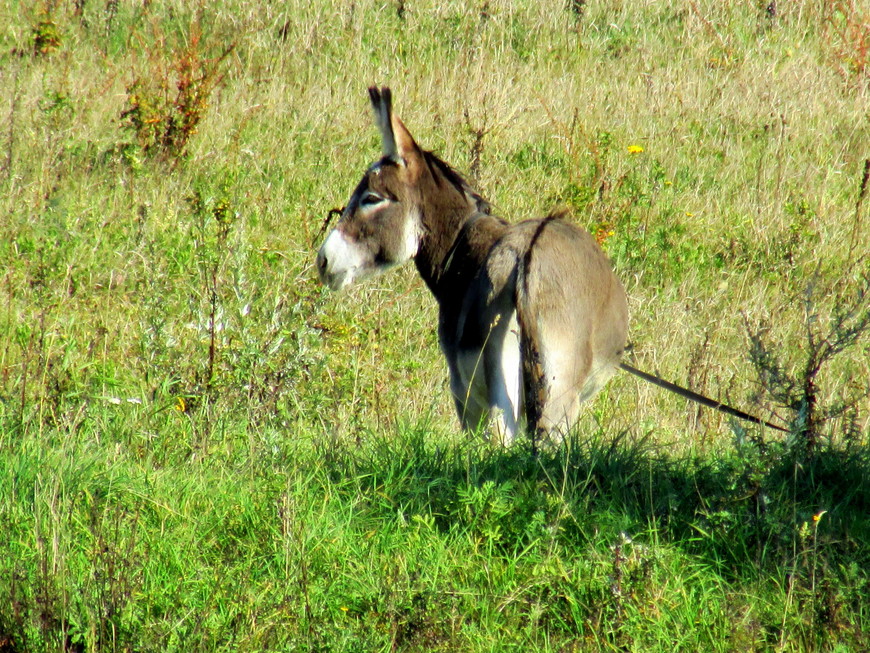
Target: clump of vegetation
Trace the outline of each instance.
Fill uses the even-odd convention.
[[[824,3],[824,24],[825,32],[831,35],[834,58],[841,65],[845,79],[860,84],[866,84],[870,79],[870,12],[856,0],[830,0]]]
[[[228,46],[215,57],[204,57],[199,34],[193,33],[188,45],[172,53],[170,63],[154,62],[152,69],[137,76],[127,88],[127,106],[121,114],[122,124],[134,135],[136,144],[144,154],[166,158],[177,158],[183,156],[191,138],[196,134],[213,92],[223,82],[222,64],[235,47],[234,43]]]
[[[785,362],[785,353],[776,351],[776,345],[766,342],[761,331],[749,328],[750,358],[757,372],[763,392],[775,402],[789,410],[791,435],[799,449],[807,455],[815,455],[831,421],[841,419],[838,435],[849,442],[860,442],[863,428],[858,406],[870,396],[870,380],[856,376],[865,370],[852,369],[840,381],[836,399],[827,404],[823,403],[821,376],[824,369],[829,368],[841,354],[845,356],[853,349],[867,349],[866,339],[870,328],[870,271],[865,271],[854,285],[841,280],[831,288],[825,288],[817,278],[805,289],[803,301],[804,343],[799,349],[801,360]],[[831,303],[827,325],[819,314],[820,297]]]
[[[34,54],[39,55],[46,55],[51,53],[58,49],[62,43],[62,35],[56,23],[53,19],[50,14],[46,13],[40,17],[32,29],[32,41]]]

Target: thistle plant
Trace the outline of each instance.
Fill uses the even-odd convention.
[[[821,375],[834,359],[860,345],[870,329],[870,269],[863,272],[852,288],[834,289],[824,293],[819,277],[810,282],[804,291],[803,304],[804,343],[800,350],[800,361],[788,361],[765,340],[763,330],[755,330],[746,325],[750,343],[750,358],[764,392],[777,403],[789,410],[792,442],[802,447],[806,454],[812,455],[818,448],[826,423],[845,416],[844,437],[853,440],[859,429],[859,403],[870,395],[870,381],[851,378],[844,384],[844,393],[840,398],[826,402],[820,391]],[[826,321],[819,314],[819,296],[833,296],[833,303]]]

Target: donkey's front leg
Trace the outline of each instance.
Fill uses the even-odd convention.
[[[464,430],[477,433],[485,426],[489,415],[481,350],[461,352],[451,348],[443,347],[448,364],[450,380],[450,387],[458,417],[461,425]]]

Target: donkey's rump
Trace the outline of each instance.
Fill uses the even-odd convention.
[[[595,394],[617,368],[626,339],[627,307],[623,290],[599,247],[588,232],[553,216],[507,226],[499,239],[491,246],[477,274],[461,299],[462,307],[455,322],[447,320],[441,326],[442,343],[451,371],[451,385],[462,420],[468,427],[486,416],[486,406],[499,409],[502,422],[496,425],[497,436],[510,440],[517,431],[523,418],[532,428],[550,431],[574,423],[582,402]]]
[[[546,219],[521,222],[511,229],[493,250],[494,258],[499,258],[498,250],[507,249],[523,253],[517,269],[514,297],[521,334],[525,412],[530,427],[547,431],[569,426],[575,421],[582,402],[592,397],[617,369],[627,336],[628,310],[624,291],[600,248],[588,232],[552,215]]]

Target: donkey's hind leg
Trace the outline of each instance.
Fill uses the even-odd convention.
[[[576,338],[577,334],[554,329],[549,330],[544,328],[544,341],[540,343],[542,370],[546,385],[546,401],[541,408],[539,425],[552,441],[560,441],[577,420],[584,397],[581,390],[592,372],[592,357],[589,348],[582,344],[582,338]]]
[[[519,419],[521,412],[521,366],[520,331],[515,312],[507,319],[502,319],[493,329],[485,352],[489,404],[492,412],[491,428],[494,439],[507,446],[513,442],[520,429]]]

